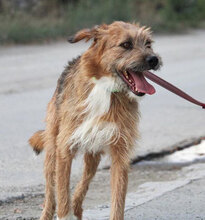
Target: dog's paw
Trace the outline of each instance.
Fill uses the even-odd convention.
[[[57,220],[79,220],[77,217],[72,214],[68,214],[67,216],[61,218],[57,217]]]
[[[76,216],[72,215],[70,219],[71,220],[78,220],[78,218]]]

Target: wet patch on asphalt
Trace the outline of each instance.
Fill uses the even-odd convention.
[[[173,149],[171,150],[167,150],[159,152],[151,153],[144,156],[138,157],[134,159],[133,158],[132,164],[134,164],[138,163],[142,161],[147,161],[155,159],[159,159],[163,157],[174,153],[175,152],[183,150],[187,148],[189,148],[193,146],[198,145],[205,139],[204,135],[203,137],[195,138],[188,139],[180,142],[176,144],[173,146],[168,147],[168,149]]]

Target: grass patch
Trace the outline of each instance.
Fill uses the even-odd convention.
[[[169,32],[182,31],[188,28],[204,27],[205,19],[205,0],[121,0],[111,0],[107,1],[103,0],[85,0],[67,1],[47,0],[43,0],[44,3],[37,6],[33,5],[23,9],[21,8],[12,8],[11,4],[3,5],[0,14],[0,44],[11,43],[20,43],[41,42],[66,37],[71,34],[80,29],[102,23],[110,23],[115,20],[132,21],[138,21],[141,23],[152,27],[155,32]]]
[[[19,44],[20,43],[41,42],[47,41],[53,39],[55,39],[66,36],[68,27],[66,27],[66,23],[62,19],[48,18],[41,18],[43,19],[32,17],[26,14],[19,16],[18,18],[18,16],[13,19],[9,18],[5,20],[5,22],[0,22],[0,44],[9,43],[15,43]],[[0,17],[1,21],[4,19]]]

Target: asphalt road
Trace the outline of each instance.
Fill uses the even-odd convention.
[[[43,183],[43,155],[35,159],[32,152],[27,143],[28,138],[37,130],[44,128],[44,122],[46,106],[54,91],[57,79],[67,62],[69,60],[86,49],[88,45],[81,43],[76,45],[71,45],[65,42],[38,46],[34,45],[28,46],[0,47],[0,138],[0,200],[5,199],[10,196],[16,196],[28,191],[34,192],[38,190],[38,185]],[[165,149],[173,148],[176,143],[191,137],[196,137],[205,136],[205,111],[199,107],[189,103],[157,86],[155,86],[157,93],[153,96],[146,96],[141,103],[141,121],[140,125],[141,135],[135,155],[143,155],[153,152],[160,152]],[[164,66],[158,74],[162,77],[178,86],[194,97],[205,102],[205,31],[197,31],[185,35],[171,36],[155,36],[155,47],[163,59]],[[77,159],[74,164],[75,173],[78,173],[81,162]]]
[[[172,191],[164,193],[165,194],[137,207],[133,208],[126,212],[125,217],[126,220],[157,220],[203,220],[205,219],[205,212],[203,204],[205,203],[204,188],[205,182],[205,178],[191,181],[187,184],[179,187]]]
[[[199,163],[184,167],[177,166],[173,164],[168,166],[164,165],[155,169],[156,164],[152,163],[149,168],[150,170],[154,169],[155,176],[152,177],[152,180],[139,185],[136,189],[137,190],[127,194],[125,208],[125,220],[193,220],[197,219],[204,220],[205,218],[204,204],[205,200],[204,192],[205,188],[205,171],[204,173],[205,164]],[[84,214],[85,219],[94,220],[109,220],[110,207],[108,203],[94,209],[86,210]],[[143,173],[147,173],[145,169]]]

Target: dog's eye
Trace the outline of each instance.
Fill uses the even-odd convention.
[[[125,43],[121,43],[120,46],[126,49],[132,49],[133,47],[132,43],[130,42],[123,42]]]
[[[146,48],[151,48],[151,41],[149,40],[147,40],[145,44]]]

